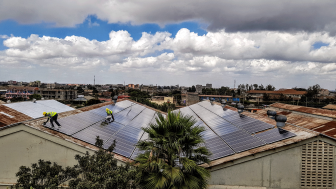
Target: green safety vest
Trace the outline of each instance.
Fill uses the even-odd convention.
[[[112,111],[110,110],[106,110],[106,113],[110,115],[112,114]]]
[[[54,112],[48,112],[46,115],[50,117],[53,117],[58,113]]]

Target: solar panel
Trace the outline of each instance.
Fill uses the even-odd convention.
[[[278,129],[276,128],[254,135],[264,141],[268,144],[270,144],[279,141],[289,138],[297,136],[293,133],[285,130],[282,131],[286,131],[285,133],[281,134],[280,134]]]
[[[254,148],[264,145],[266,143],[257,138],[242,130],[239,130],[235,132],[229,134],[223,135],[221,137],[234,151],[238,153],[244,151]]]

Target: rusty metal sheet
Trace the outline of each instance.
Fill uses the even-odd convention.
[[[3,105],[0,105],[0,127],[1,127],[12,124],[24,121],[33,119],[33,118],[26,115],[15,110],[10,108]]]
[[[336,118],[336,111],[334,110],[329,110],[316,108],[300,106],[286,104],[280,103],[275,103],[270,106],[273,107],[283,109],[300,112],[304,113],[311,114],[328,117],[335,118]]]

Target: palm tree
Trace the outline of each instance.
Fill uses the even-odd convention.
[[[136,162],[138,165],[138,181],[140,186],[144,189],[202,189],[206,188],[210,174],[208,170],[203,167],[198,166],[198,164],[205,163],[209,163],[209,158],[210,152],[204,145],[204,141],[201,134],[206,129],[203,127],[193,125],[197,122],[192,116],[188,116],[177,113],[169,112],[167,118],[163,117],[159,112],[156,123],[148,125],[150,126],[142,129],[148,134],[149,138],[146,140],[138,142],[137,147],[145,153],[138,155]]]

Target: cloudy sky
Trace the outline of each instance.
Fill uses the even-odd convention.
[[[227,86],[233,87],[234,79],[238,83],[261,84],[272,84],[277,88],[306,87],[319,83],[323,88],[336,89],[336,15],[334,11],[336,1],[332,0],[317,1],[313,0],[248,0],[168,0],[56,0],[52,1],[38,0],[23,1],[19,0],[1,0],[0,5],[0,81],[12,80],[23,81],[41,80],[43,82],[78,83],[93,83],[93,76],[96,75],[96,83],[130,83],[168,85],[188,85],[212,83],[214,87]]]

